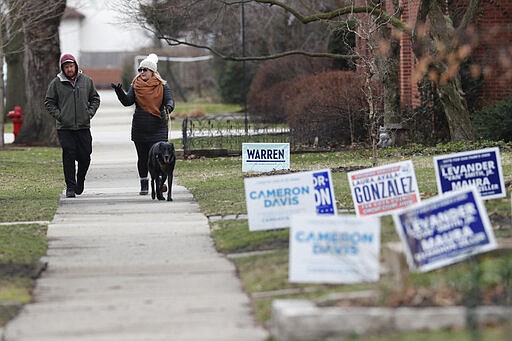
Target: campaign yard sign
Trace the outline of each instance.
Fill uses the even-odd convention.
[[[277,170],[286,170],[290,169],[290,143],[242,143],[242,172],[267,172]]]
[[[290,227],[290,216],[297,214],[320,214],[335,215],[337,214],[335,197],[333,187],[331,173],[329,169],[312,171],[280,175],[244,178],[244,184],[249,226],[250,231],[280,228]]]
[[[412,205],[420,201],[420,196],[412,161],[409,160],[377,167],[347,173],[355,209],[357,216],[368,216],[372,215],[379,216],[387,214],[392,211]]]
[[[495,147],[466,152],[456,153],[433,157],[435,169],[438,191],[440,194],[473,186],[477,187],[483,200],[506,197],[506,191],[501,164],[499,148]]]
[[[422,203],[406,209],[393,215],[395,226],[404,246],[407,260],[411,270],[428,271],[461,261],[472,255],[489,251],[496,248],[496,244],[493,231],[484,205],[477,188],[465,188],[467,189],[451,192],[425,200]]]
[[[379,277],[380,228],[380,219],[376,217],[367,217],[359,218],[353,215],[325,216],[296,215],[291,218],[289,257],[289,281],[303,283],[353,283],[377,281]]]

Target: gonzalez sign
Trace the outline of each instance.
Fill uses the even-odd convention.
[[[436,176],[438,190],[440,194],[455,190],[476,186],[483,199],[491,199],[505,197],[506,193],[501,165],[499,148],[488,148],[479,150],[452,154],[434,157],[434,161]]]
[[[384,215],[391,211],[409,206],[420,201],[420,197],[416,179],[412,162],[410,160],[373,168],[371,168],[347,173],[354,205],[357,216]]]

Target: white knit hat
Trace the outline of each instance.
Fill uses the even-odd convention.
[[[145,58],[147,59],[142,60],[139,66],[139,68],[147,68],[154,72],[157,72],[157,69],[158,57],[156,54],[152,53]]]

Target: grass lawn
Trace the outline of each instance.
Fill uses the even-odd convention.
[[[0,279],[0,326],[13,317],[21,305],[31,301],[31,291],[42,266],[39,260],[46,252],[47,245],[46,234],[47,225],[43,223],[19,224],[19,222],[27,222],[48,221],[52,219],[57,208],[59,194],[63,188],[60,148],[22,148],[7,146],[0,151],[0,224]]]
[[[478,262],[466,262],[428,273],[407,275],[406,289],[397,290],[391,278],[383,277],[379,282],[354,285],[324,285],[294,284],[288,282],[288,229],[249,232],[246,219],[219,220],[210,223],[212,236],[219,251],[229,256],[236,265],[244,288],[251,297],[256,317],[260,323],[266,324],[270,317],[271,301],[277,298],[307,298],[324,305],[336,306],[341,303],[331,295],[351,291],[373,290],[379,293],[377,304],[400,305],[406,297],[412,299],[427,291],[426,299],[457,302],[468,297],[475,273],[482,273],[478,285],[484,302],[491,302],[499,293],[501,301],[509,304],[512,297],[512,255],[508,253],[490,253],[477,258]],[[34,277],[40,269],[39,259],[46,251],[46,224],[19,224],[23,221],[51,221],[57,207],[59,194],[63,185],[59,148],[9,148],[0,151],[0,222],[9,223],[0,226],[0,310],[4,312],[0,317],[0,326],[11,318],[20,305],[30,301],[30,291],[34,283]],[[240,156],[208,159],[178,160],[176,167],[176,181],[190,190],[206,215],[211,216],[246,213]],[[368,151],[292,154],[291,159],[292,170],[297,171],[329,168],[333,170],[334,189],[338,208],[350,212],[353,208],[346,172],[355,167],[372,167]],[[437,194],[432,158],[434,152],[425,148],[414,147],[407,149],[390,149],[380,152],[380,164],[410,159],[414,164],[422,199]],[[512,239],[509,193],[507,199],[487,200],[486,205],[498,240]],[[353,338],[360,340],[468,340],[467,331],[439,331],[435,332],[379,336],[370,338]],[[398,241],[391,219],[387,216],[382,218],[382,242]],[[500,152],[506,181],[512,179],[512,153],[506,145]],[[482,340],[502,340],[511,330],[499,328],[484,329]],[[440,148],[438,154],[454,151]],[[461,150],[473,148],[462,145]]]
[[[478,269],[482,268],[485,275],[477,285],[482,291],[482,302],[493,305],[492,297],[498,292],[508,292],[500,298],[508,298],[508,304],[512,304],[512,254],[492,253],[477,257],[478,265],[465,262],[428,273],[408,273],[406,287],[398,289],[390,278],[383,276],[378,283],[351,285],[329,285],[295,284],[288,282],[288,242],[289,234],[287,229],[266,231],[249,232],[247,219],[211,221],[212,236],[218,250],[230,256],[236,265],[245,290],[253,297],[253,305],[257,319],[264,324],[269,322],[271,301],[280,298],[307,298],[325,305],[335,306],[341,302],[326,299],[334,294],[347,291],[373,290],[379,293],[377,304],[392,306],[407,304],[416,299],[424,292],[428,293],[424,305],[435,305],[445,300],[457,305],[463,303],[471,289],[467,284],[474,282],[470,276]],[[177,181],[191,190],[205,215],[234,215],[246,213],[243,183],[244,176],[241,171],[241,157],[223,157],[225,158],[181,160],[176,167]],[[334,189],[339,209],[352,213],[353,205],[347,178],[347,170],[359,167],[372,167],[369,151],[291,154],[291,171],[302,171],[329,168],[333,171]],[[435,150],[415,147],[411,149],[391,149],[380,151],[379,162],[384,164],[411,159],[414,165],[422,199],[437,195],[437,189],[432,160]],[[498,239],[512,239],[509,193],[505,199],[486,200],[485,204]],[[381,217],[382,227],[382,243],[399,240],[390,216]],[[512,154],[507,147],[500,152],[506,182],[512,178]],[[434,338],[442,340],[465,339],[452,333],[441,333]],[[441,150],[438,154],[471,149],[471,146],[456,146],[454,150]],[[415,340],[420,334],[416,333],[403,340]],[[242,252],[250,254],[233,257]],[[491,334],[500,331],[490,330]],[[254,251],[272,251],[260,253]],[[391,338],[376,339],[387,340]]]

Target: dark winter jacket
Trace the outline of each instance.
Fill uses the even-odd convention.
[[[137,142],[149,142],[168,141],[168,117],[167,112],[174,110],[174,102],[169,85],[165,83],[163,90],[163,100],[160,109],[161,119],[145,111],[138,105],[133,86],[130,86],[126,94],[122,89],[116,89],[117,96],[122,105],[127,106],[136,105],[132,121],[131,140]]]
[[[56,128],[61,129],[70,130],[89,129],[91,119],[95,114],[100,104],[100,97],[91,78],[80,72],[78,74],[74,85],[68,80],[62,72],[53,79],[48,88],[44,102],[45,108],[56,120]]]

